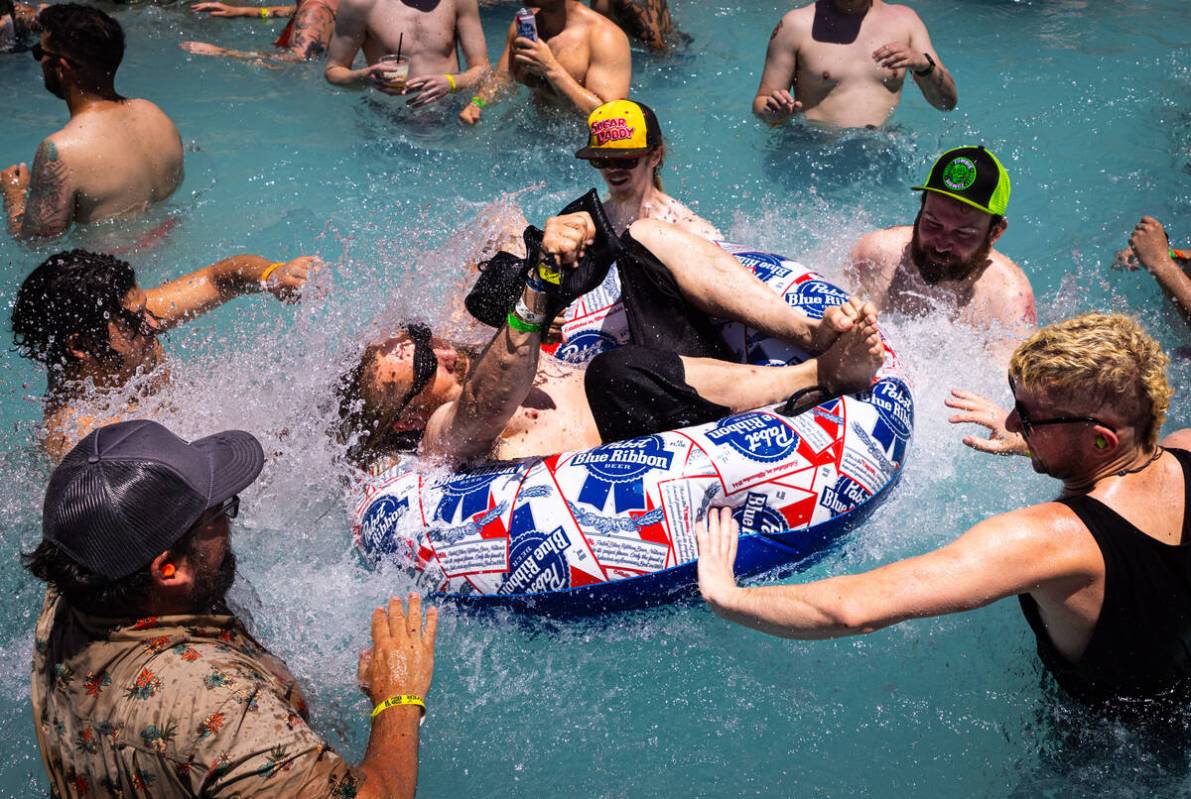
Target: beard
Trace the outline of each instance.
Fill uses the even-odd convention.
[[[977,250],[967,258],[962,258],[950,253],[942,253],[922,245],[919,236],[919,220],[915,220],[911,242],[911,258],[926,284],[934,285],[946,280],[958,281],[967,278],[987,263],[992,244],[992,228]]]
[[[226,596],[235,581],[237,572],[236,557],[233,551],[229,548],[219,566],[212,568],[206,560],[201,561],[194,594],[194,604],[198,613],[215,612],[222,612],[226,610]]]
[[[64,90],[62,84],[61,77],[56,68],[52,69],[43,67],[43,80],[45,89],[60,99],[66,99]]]

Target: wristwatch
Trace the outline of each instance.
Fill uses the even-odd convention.
[[[922,71],[914,70],[913,71],[916,76],[926,76],[933,72],[937,64],[929,52],[924,52],[924,56],[929,63],[929,66]]]

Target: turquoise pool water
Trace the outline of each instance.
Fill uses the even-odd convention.
[[[318,252],[329,264],[301,308],[244,298],[170,336],[176,383],[145,409],[186,435],[239,426],[259,434],[272,458],[261,481],[247,494],[235,538],[244,576],[235,592],[265,641],[291,664],[312,695],[313,724],[338,747],[357,758],[367,734],[365,703],[354,688],[355,653],[366,644],[367,615],[403,578],[362,570],[352,549],[333,447],[325,440],[326,391],[355,335],[403,312],[438,318],[474,244],[481,206],[512,192],[534,222],[596,183],[596,173],[570,156],[583,140],[581,123],[510,102],[489,112],[477,130],[459,130],[449,112],[410,114],[386,98],[331,91],[313,65],[272,69],[186,56],[175,42],[202,38],[241,48],[264,44],[276,25],[200,18],[176,5],[118,9],[131,43],[118,85],[125,94],[149,97],[175,118],[187,145],[187,179],[166,210],[181,223],[159,248],[132,256],[144,284],[151,284],[241,250],[279,258]],[[1045,698],[1029,634],[1012,601],[963,616],[914,622],[858,640],[790,643],[732,627],[696,604],[569,626],[445,613],[422,748],[421,795],[494,797],[1174,795],[1191,791],[1183,757],[1168,758],[1149,741],[1093,722]],[[1009,228],[999,246],[1031,274],[1043,322],[1088,309],[1134,309],[1171,351],[1188,343],[1188,329],[1146,274],[1112,272],[1111,257],[1143,212],[1167,221],[1174,239],[1191,245],[1191,11],[1184,0],[914,1],[959,86],[960,108],[946,116],[933,111],[911,86],[889,132],[853,134],[832,143],[762,127],[748,113],[769,33],[785,7],[776,4],[673,0],[674,17],[695,39],[688,51],[663,60],[635,52],[634,94],[655,108],[671,142],[666,185],[736,240],[792,255],[836,278],[850,242],[870,228],[911,221],[918,201],[907,189],[946,146],[981,141],[1000,155],[1014,178]],[[970,335],[943,322],[890,319],[888,329],[915,380],[918,428],[904,482],[871,522],[805,577],[864,569],[937,546],[983,516],[1054,495],[1054,487],[1020,462],[986,458],[964,449],[940,402],[951,385],[1007,397],[1003,377]],[[45,791],[27,703],[31,631],[41,593],[14,560],[36,540],[46,466],[31,443],[44,378],[6,348],[0,354],[1,593],[6,597],[0,628],[0,796],[28,797]],[[0,161],[29,161],[40,138],[65,121],[65,106],[43,91],[35,62],[26,55],[0,56]],[[110,244],[126,231],[87,231],[33,252],[0,237],[0,305],[6,312],[20,279],[51,250]],[[1172,428],[1190,423],[1188,361],[1176,359]],[[493,49],[515,5],[482,9]],[[1087,741],[1064,744],[1061,729],[1085,728]]]

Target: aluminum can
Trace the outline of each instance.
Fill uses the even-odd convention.
[[[530,9],[522,7],[518,11],[516,15],[516,30],[517,36],[526,38],[534,41],[538,40],[535,16]]]

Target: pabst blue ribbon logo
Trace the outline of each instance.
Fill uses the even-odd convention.
[[[748,459],[759,462],[772,463],[789,457],[797,448],[800,439],[793,429],[776,417],[757,411],[753,411],[721,420],[714,428],[706,432],[706,436],[717,445],[727,445]]]
[[[673,454],[666,450],[662,438],[655,435],[606,445],[575,455],[570,464],[584,467],[587,476],[580,490],[578,500],[600,510],[604,509],[610,493],[613,497],[613,511],[617,513],[646,508],[643,479],[650,471],[671,469]]]
[[[497,590],[498,594],[534,593],[567,589],[570,584],[570,574],[565,555],[569,540],[563,528],[559,526],[549,533],[538,530],[529,505],[523,505],[513,512],[510,530],[510,570]]]
[[[469,518],[488,509],[489,490],[493,482],[502,476],[515,473],[519,467],[488,467],[460,473],[439,485],[442,492],[442,496],[434,514],[434,520],[452,523]]]
[[[913,425],[913,404],[911,392],[904,382],[895,378],[884,378],[871,387],[867,400],[876,410],[881,420],[895,436],[906,440],[910,437]],[[875,428],[873,436],[888,446],[891,442],[880,435]]]
[[[397,498],[391,495],[382,495],[372,502],[364,513],[361,521],[360,538],[364,550],[371,554],[392,554],[398,551],[401,542],[397,540],[396,532],[401,519],[410,506],[408,497]],[[410,542],[406,542],[406,549],[410,549]]]
[[[831,512],[833,517],[848,512],[868,500],[869,494],[865,489],[849,477],[840,474],[834,486],[825,488],[819,500],[819,504]]]
[[[611,335],[601,330],[589,330],[580,331],[568,339],[555,353],[555,357],[566,362],[574,364],[582,364],[588,362],[598,355],[619,346],[619,342]]]
[[[793,290],[786,293],[786,300],[789,305],[800,308],[810,319],[821,319],[827,308],[842,305],[848,301],[848,295],[843,290],[823,280],[811,279],[798,284]]]
[[[769,507],[768,498],[765,494],[754,492],[748,492],[744,505],[734,510],[733,515],[740,526],[742,532],[752,534],[771,534],[783,532],[789,528],[787,521],[778,510]]]
[[[734,254],[736,258],[751,270],[762,281],[767,282],[773,277],[789,277],[793,272],[784,266],[782,258],[773,254],[757,252],[742,252]]]

